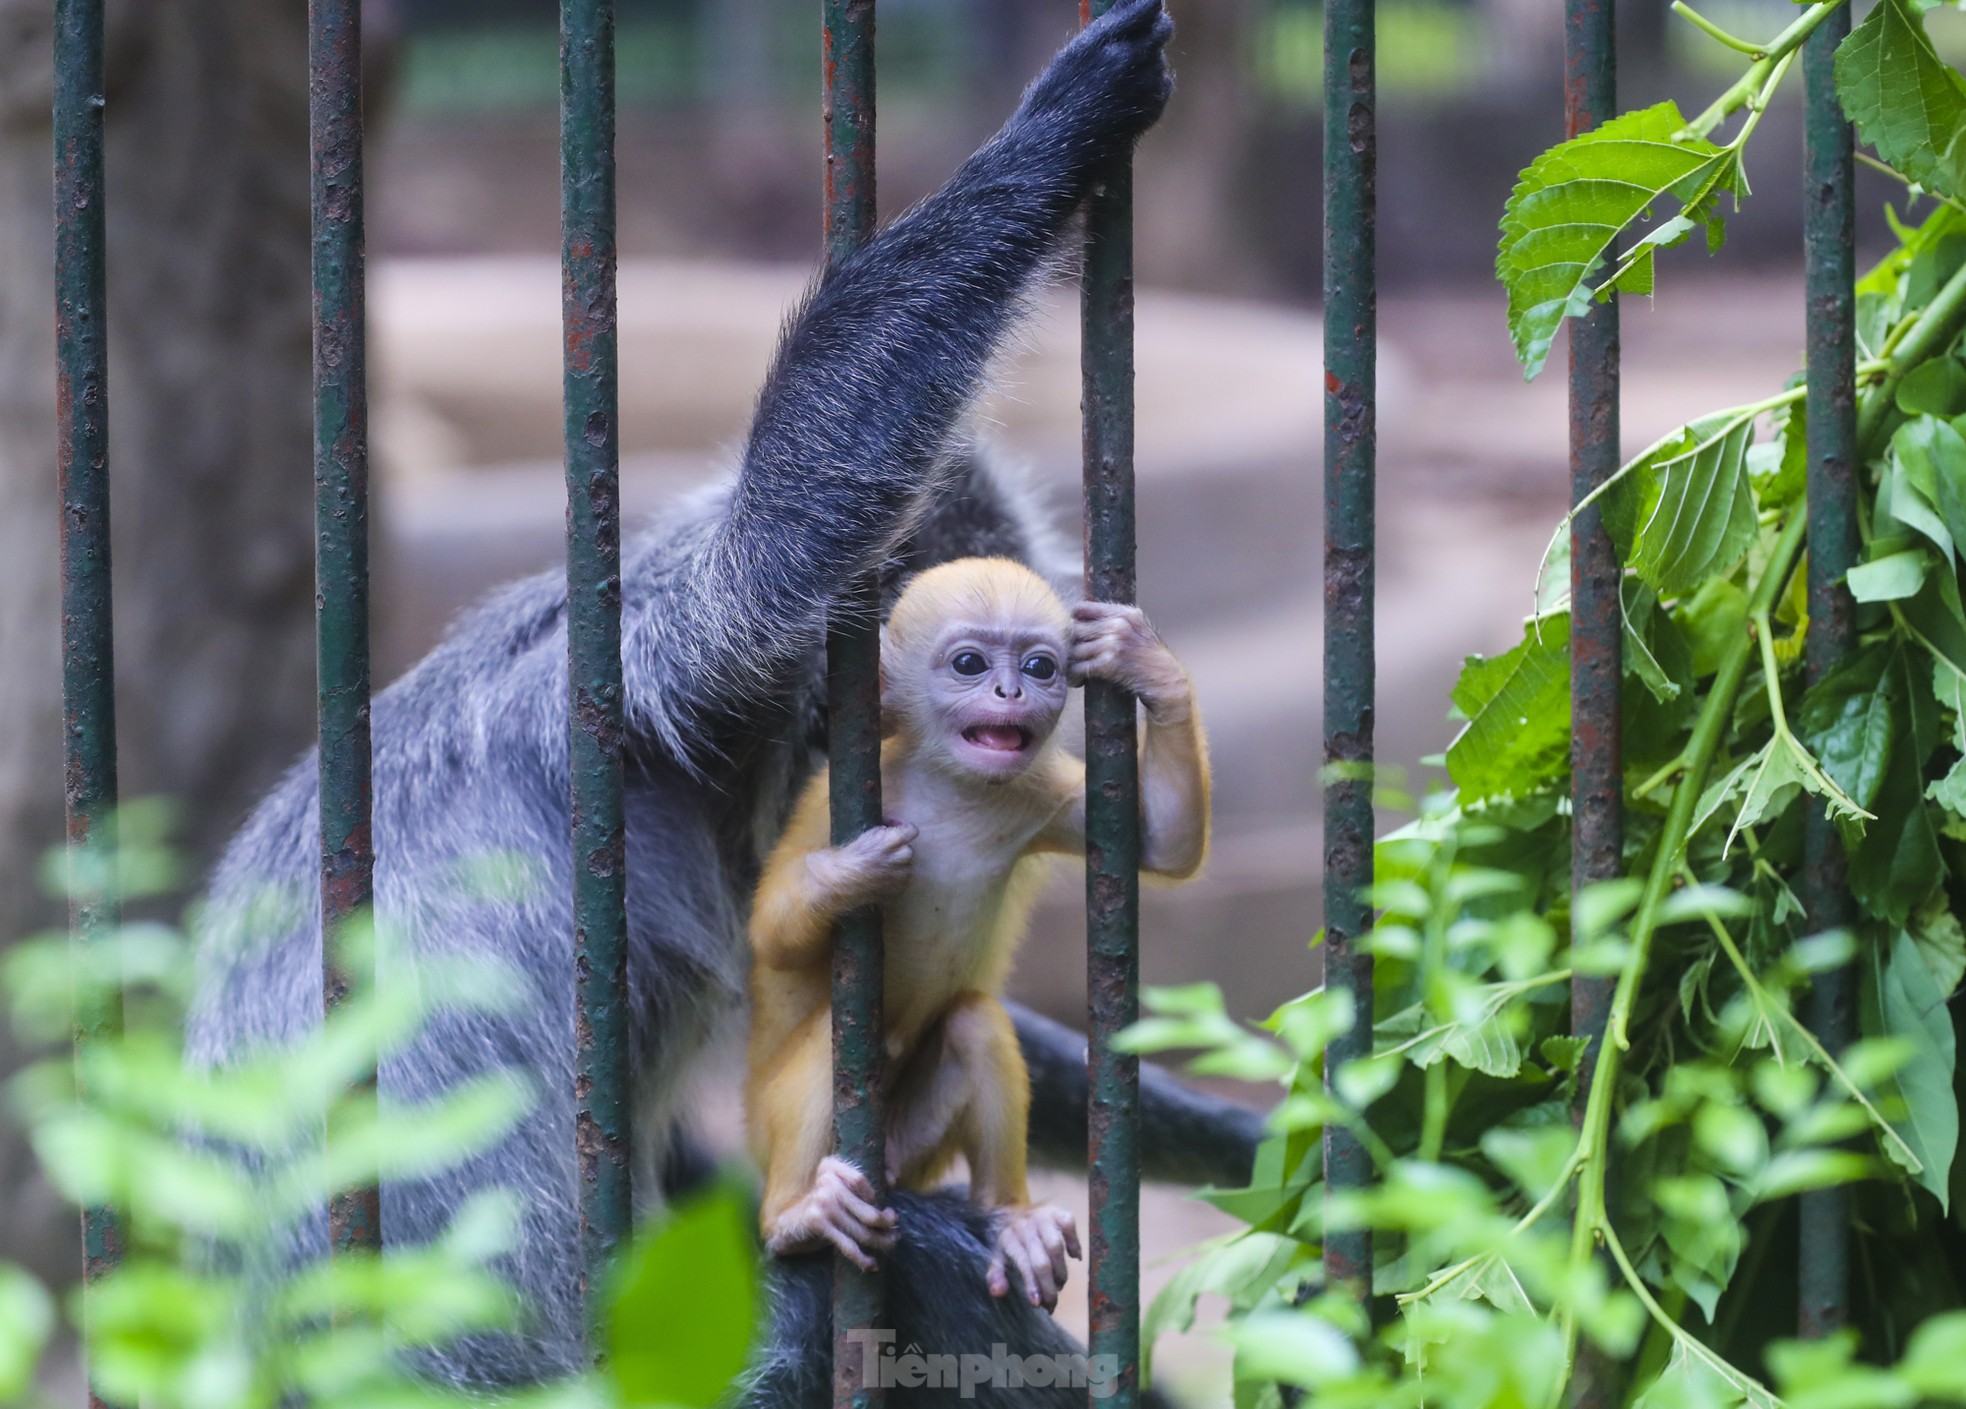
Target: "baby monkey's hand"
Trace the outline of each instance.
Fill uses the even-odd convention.
[[[841,913],[894,895],[906,885],[912,874],[917,827],[904,823],[871,828],[846,845],[813,852],[807,859],[807,872],[825,908]]]
[[[1193,686],[1186,670],[1163,642],[1137,606],[1084,601],[1073,609],[1074,624],[1070,666],[1072,683],[1080,684],[1089,679],[1101,679],[1122,685],[1136,694],[1154,722],[1167,725],[1184,721],[1192,710]]]

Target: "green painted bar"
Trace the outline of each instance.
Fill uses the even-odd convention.
[[[324,955],[324,1005],[332,1009],[348,992],[349,977],[338,968],[331,944],[341,923],[369,907],[373,885],[371,703],[368,520],[369,484],[366,342],[361,20],[359,0],[310,0],[309,13],[311,204],[313,259],[314,472],[316,516],[316,610],[322,930],[331,948]],[[330,1240],[337,1250],[381,1247],[379,1192],[370,1188],[337,1195],[330,1207]]]
[[[1855,365],[1854,140],[1834,92],[1833,53],[1851,25],[1847,6],[1827,18],[1804,44],[1806,143],[1805,197],[1806,369],[1808,548],[1806,675],[1811,686],[1835,669],[1856,642],[1855,604],[1843,581],[1859,549],[1855,490],[1858,465]],[[1800,1198],[1799,1331],[1804,1338],[1821,1338],[1845,1327],[1849,1318],[1851,1210],[1847,1188],[1807,1192]],[[1855,916],[1845,877],[1845,857],[1834,825],[1812,808],[1806,816],[1803,900],[1815,930],[1850,924]],[[1811,1030],[1833,1055],[1854,1038],[1855,973],[1845,969],[1817,976],[1804,1013]]]
[[[1623,874],[1622,680],[1623,674],[1622,567],[1599,510],[1593,506],[1579,513],[1571,529],[1572,897],[1591,885]],[[1569,324],[1569,436],[1572,503],[1578,503],[1616,472],[1620,463],[1620,352],[1618,310],[1615,298]],[[1564,69],[1565,135],[1572,138],[1616,116],[1615,0],[1566,0]],[[1605,977],[1572,980],[1571,1032],[1592,1040],[1584,1056],[1571,1120],[1581,1128],[1590,1082],[1605,1034],[1616,979]],[[1579,1351],[1570,1402],[1584,1409],[1616,1404],[1615,1363],[1588,1346]]]
[[[1139,1015],[1139,871],[1141,850],[1136,699],[1130,692],[1107,681],[1086,684],[1086,870],[1089,1027],[1089,1354],[1113,1357],[1121,1372],[1101,1404],[1132,1407],[1140,1402],[1140,1101],[1138,1057],[1116,1051],[1113,1039]],[[1086,596],[1093,601],[1136,601],[1133,208],[1131,161],[1127,159],[1099,178],[1088,201],[1082,305],[1083,469]],[[1106,12],[1113,0],[1085,0],[1081,22]]]
[[[1324,622],[1324,977],[1327,988],[1351,995],[1358,1018],[1349,1032],[1332,1042],[1326,1057],[1327,1089],[1341,1064],[1369,1055],[1372,1047],[1372,959],[1358,947],[1372,920],[1364,892],[1371,883],[1374,827],[1372,796],[1375,666],[1376,230],[1375,0],[1328,0],[1325,9],[1323,180],[1325,617]],[[1327,1233],[1324,1248],[1325,1283],[1365,1301],[1370,1299],[1373,1251],[1368,1230]],[[1323,1132],[1326,1190],[1336,1194],[1368,1186],[1374,1174],[1368,1154],[1353,1131],[1334,1123]]]
[[[598,1296],[607,1263],[632,1229],[630,1012],[627,974],[621,629],[615,128],[614,0],[561,0],[561,116],[565,475],[568,501],[567,530],[569,722],[576,977],[576,1114],[586,1292]]]
[[[872,236],[876,223],[875,0],[822,0],[826,242],[829,261],[843,260]],[[835,935],[832,1008],[835,1149],[885,1194],[885,1123],[881,1089],[885,1060],[883,1009],[884,949],[880,909],[869,906],[842,919]],[[872,575],[845,593],[827,634],[831,839],[843,845],[881,822],[879,662],[880,586]],[[847,1337],[882,1324],[885,1301],[885,1280],[836,1256],[833,1293],[834,1365],[833,1403],[840,1409],[876,1409],[885,1397],[878,1387],[860,1383],[861,1348]]]
[[[60,530],[64,790],[67,845],[73,857],[102,842],[118,797],[110,559],[104,157],[103,0],[54,0],[54,210],[57,358],[57,460]],[[122,1250],[118,1220],[110,1208],[94,1206],[81,1213],[85,1321],[91,1298],[89,1287],[117,1264]],[[118,924],[116,897],[77,890],[70,899],[71,934],[78,951]],[[85,1045],[121,1031],[120,1002],[77,1012],[74,1034],[78,1058]],[[91,1405],[103,1403],[91,1388]]]

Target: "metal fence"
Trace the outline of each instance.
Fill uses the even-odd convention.
[[[617,364],[615,333],[614,0],[561,0],[565,464],[568,497],[569,690],[578,978],[578,1142],[589,1283],[630,1228]],[[1376,301],[1374,0],[1326,0],[1324,27],[1326,981],[1370,1011],[1372,961],[1359,947],[1372,918]],[[372,892],[360,0],[310,0],[321,870],[324,929],[331,934]],[[66,829],[71,847],[86,846],[111,815],[117,795],[110,590],[104,241],[103,0],[55,0],[55,195]],[[1137,1015],[1139,846],[1133,700],[1107,684],[1087,690],[1092,1351],[1125,1367],[1115,1404],[1137,1401],[1139,1360],[1139,1090],[1137,1060],[1115,1051],[1110,1038]],[[1809,674],[1812,683],[1851,649],[1854,614],[1842,577],[1855,558],[1852,135],[1834,100],[1831,57],[1848,25],[1840,10],[1807,41],[1808,207]],[[1084,490],[1087,593],[1130,601],[1134,595],[1132,177],[1117,169],[1100,181],[1090,204],[1084,274]],[[1572,539],[1573,887],[1621,872],[1620,563],[1595,509],[1580,515]],[[875,224],[874,0],[824,0],[827,251],[835,259],[867,239]],[[862,583],[828,637],[835,838],[845,840],[879,821],[877,584]],[[865,1170],[881,1170],[880,928],[876,914],[852,916],[841,928],[835,961],[836,1139]],[[1618,467],[1618,323],[1615,301],[1571,325],[1569,394],[1573,498],[1581,499]],[[1826,1190],[1803,1197],[1802,1332],[1819,1336],[1845,1322],[1849,1217],[1845,1194]],[[1565,0],[1567,136],[1606,120],[1616,110],[1612,0]],[[1832,828],[1811,817],[1807,904],[1824,923],[1847,918],[1840,848]],[[1373,1247],[1366,1232],[1332,1233],[1324,1249],[1326,1279],[1369,1296]],[[836,1337],[881,1319],[881,1285],[842,1262],[836,1292]],[[1356,1137],[1336,1123],[1327,1127],[1323,1152],[1329,1194],[1364,1187],[1372,1166]],[[381,1240],[374,1190],[340,1199],[332,1212],[336,1247],[376,1247]],[[1851,984],[1819,982],[1812,1012],[1814,1030],[1833,1051],[1851,1032]],[[83,1214],[84,1253],[91,1281],[116,1259],[117,1225],[110,1210]],[[1609,981],[1580,980],[1573,986],[1573,1031],[1601,1040]],[[115,921],[107,902],[79,903],[71,916],[78,945]],[[1331,1048],[1328,1070],[1371,1051],[1371,1023],[1360,1022]],[[846,1374],[841,1355],[836,1401],[865,1406],[879,1397]],[[81,1014],[76,1041],[115,1030],[112,1008]],[[1578,1402],[1609,1401],[1607,1379],[1581,1375]],[[331,1005],[348,986],[329,964],[322,978]],[[1112,0],[1080,0],[1087,22]]]

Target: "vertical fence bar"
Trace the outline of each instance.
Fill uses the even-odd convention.
[[[870,237],[876,224],[875,0],[822,0],[823,111],[825,134],[825,234],[829,262],[846,258]],[[884,1196],[885,1126],[881,1087],[885,1057],[883,1011],[884,948],[879,908],[870,905],[842,918],[835,935],[832,1006],[834,1133],[838,1155],[858,1167]],[[880,586],[872,574],[849,588],[829,626],[827,642],[831,833],[834,844],[845,844],[881,822],[879,651]],[[836,1256],[834,1282],[834,1404],[840,1409],[876,1409],[885,1399],[877,1384],[863,1383],[855,1372],[863,1356],[848,1336],[879,1326],[884,1310],[885,1280]]]
[[[1598,507],[1581,511],[1571,526],[1572,904],[1586,887],[1622,874],[1622,568]],[[1616,472],[1620,461],[1620,355],[1618,309],[1614,298],[1569,323],[1569,435],[1572,503],[1578,503]],[[1571,139],[1616,115],[1615,0],[1566,0],[1564,60],[1565,136]],[[1576,978],[1571,987],[1571,1034],[1591,1040],[1583,1056],[1571,1120],[1581,1127],[1591,1079],[1605,1034],[1615,979]],[[1579,1355],[1571,1392],[1572,1404],[1594,1407],[1612,1402],[1611,1363],[1587,1346]]]
[[[314,462],[316,521],[316,611],[322,926],[324,941],[324,1004],[331,1009],[345,997],[350,983],[331,947],[341,923],[369,906],[372,894],[368,503],[368,419],[366,371],[365,260],[360,0],[309,0],[309,66],[313,296]],[[374,1187],[338,1195],[330,1206],[330,1239],[335,1249],[380,1248],[379,1193]]]
[[[64,784],[67,845],[73,859],[101,840],[117,800],[108,459],[106,260],[105,256],[103,0],[54,0],[54,199],[57,359],[57,463],[61,512],[60,536]],[[85,1319],[90,1285],[115,1265],[122,1251],[114,1210],[95,1206],[81,1212]],[[82,887],[78,865],[70,899],[70,925],[79,965],[87,962],[80,951],[118,922],[115,894]],[[85,1045],[120,1031],[120,1002],[113,1000],[77,1011],[74,1031],[78,1060]],[[91,1405],[102,1403],[91,1388]]]
[[[1851,26],[1847,6],[1828,17],[1805,43],[1803,58],[1806,96],[1805,267],[1807,309],[1806,387],[1809,623],[1806,640],[1806,677],[1811,686],[1835,669],[1856,642],[1855,607],[1844,580],[1858,553],[1855,487],[1857,444],[1855,401],[1853,137],[1834,92],[1833,53]],[[1800,1202],[1800,1333],[1806,1338],[1824,1337],[1846,1325],[1848,1314],[1850,1209],[1846,1187],[1804,1193]],[[1806,818],[1803,898],[1813,930],[1848,925],[1855,918],[1846,885],[1844,853],[1833,824],[1812,807]],[[1817,975],[1805,1014],[1812,1031],[1832,1054],[1839,1054],[1853,1036],[1854,973],[1848,968]]]
[[[1113,1356],[1121,1375],[1107,1403],[1132,1407],[1139,1399],[1140,1312],[1139,1263],[1140,1108],[1138,1058],[1116,1050],[1115,1037],[1138,1018],[1140,829],[1136,700],[1125,688],[1095,679],[1085,689],[1088,985],[1089,1003],[1089,1350],[1094,1357]],[[1128,156],[1099,176],[1088,201],[1082,307],[1083,441],[1085,592],[1090,600],[1131,603],[1136,600],[1134,462],[1134,303],[1132,163]],[[1109,9],[1113,0],[1081,0],[1082,24]]]
[[[1351,1030],[1330,1044],[1326,1058],[1327,1090],[1342,1064],[1368,1056],[1372,1050],[1373,960],[1358,947],[1372,920],[1364,891],[1372,881],[1375,650],[1376,256],[1375,0],[1327,0],[1324,12],[1323,252],[1325,421],[1324,838],[1325,985],[1351,995],[1357,1016]],[[1370,1301],[1373,1264],[1371,1234],[1360,1229],[1327,1232],[1323,1251],[1326,1284]],[[1365,1187],[1373,1176],[1369,1156],[1354,1132],[1334,1122],[1323,1132],[1326,1188],[1333,1196]]]
[[[627,977],[620,576],[614,0],[561,0],[561,106],[564,455],[567,496],[568,694],[576,975],[576,1109],[585,1291],[595,1294],[610,1256],[631,1230],[629,1005]]]

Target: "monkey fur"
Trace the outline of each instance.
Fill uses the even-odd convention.
[[[753,907],[748,1119],[753,1149],[766,1176],[760,1219],[766,1246],[777,1254],[829,1245],[868,1271],[895,1240],[894,1210],[878,1206],[869,1173],[830,1152],[832,928],[841,916],[873,900],[883,903],[886,1133],[885,1181],[900,1188],[931,1189],[949,1181],[960,1159],[972,1202],[994,1213],[990,1292],[1007,1296],[1013,1268],[1029,1302],[1051,1310],[1081,1245],[1070,1213],[1031,1204],[1025,1166],[1030,1081],[1001,996],[1032,900],[1054,857],[1085,853],[1085,766],[1054,740],[1071,684],[1097,678],[1128,686],[1144,705],[1148,724],[1141,753],[1143,858],[1147,871],[1179,879],[1194,874],[1206,853],[1209,785],[1206,752],[1189,676],[1134,607],[1085,602],[1069,613],[1053,588],[1026,565],[981,556],[937,565],[912,579],[893,607],[882,639],[882,801],[889,820],[840,847],[829,845],[828,775],[813,779],[766,866]]]
[[[1163,51],[1172,28],[1159,0],[1122,0],[1062,48],[1003,128],[937,192],[824,273],[783,334],[735,478],[680,504],[626,547],[622,577],[629,958],[640,1202],[654,1200],[687,1065],[741,1010],[747,901],[824,735],[822,640],[827,613],[858,574],[977,554],[1042,555],[1042,515],[958,437],[959,423],[1026,292],[1099,172],[1158,117],[1172,87]],[[486,1071],[512,1068],[530,1077],[537,1103],[502,1143],[443,1175],[384,1182],[384,1238],[403,1247],[431,1241],[476,1191],[508,1187],[523,1202],[518,1244],[500,1266],[531,1308],[524,1333],[470,1338],[432,1359],[431,1372],[463,1384],[513,1386],[580,1369],[585,1361],[574,1122],[574,984],[564,577],[551,572],[496,592],[372,707],[377,921],[401,938],[381,984],[412,983],[429,956],[492,955],[524,977],[524,1001],[509,1010],[444,1012],[379,1072],[383,1100],[412,1107]],[[224,1066],[315,1029],[322,1009],[317,764],[310,752],[251,814],[214,869],[200,930],[202,975],[186,1039],[191,1061]],[[929,1291],[893,1307],[900,1343],[961,1350],[1055,1346],[1052,1318],[1009,1297],[977,1320],[986,1250],[959,1204],[923,1197],[890,1261],[891,1273]],[[1246,1178],[1260,1121],[1146,1073],[1147,1149],[1172,1155],[1168,1173],[1237,1183]],[[824,1298],[795,1294],[824,1259],[785,1260],[753,1404],[824,1404],[830,1337]],[[1033,1150],[1056,1161],[1084,1160],[1083,1039],[1027,1014],[1019,1021],[1034,1079]],[[525,857],[538,882],[519,894],[484,894],[459,869],[488,855]],[[326,1212],[301,1220],[264,1259],[291,1264],[326,1252]],[[1069,1391],[985,1389],[982,1403],[1064,1404]],[[901,1390],[891,1404],[942,1402],[935,1392]]]

